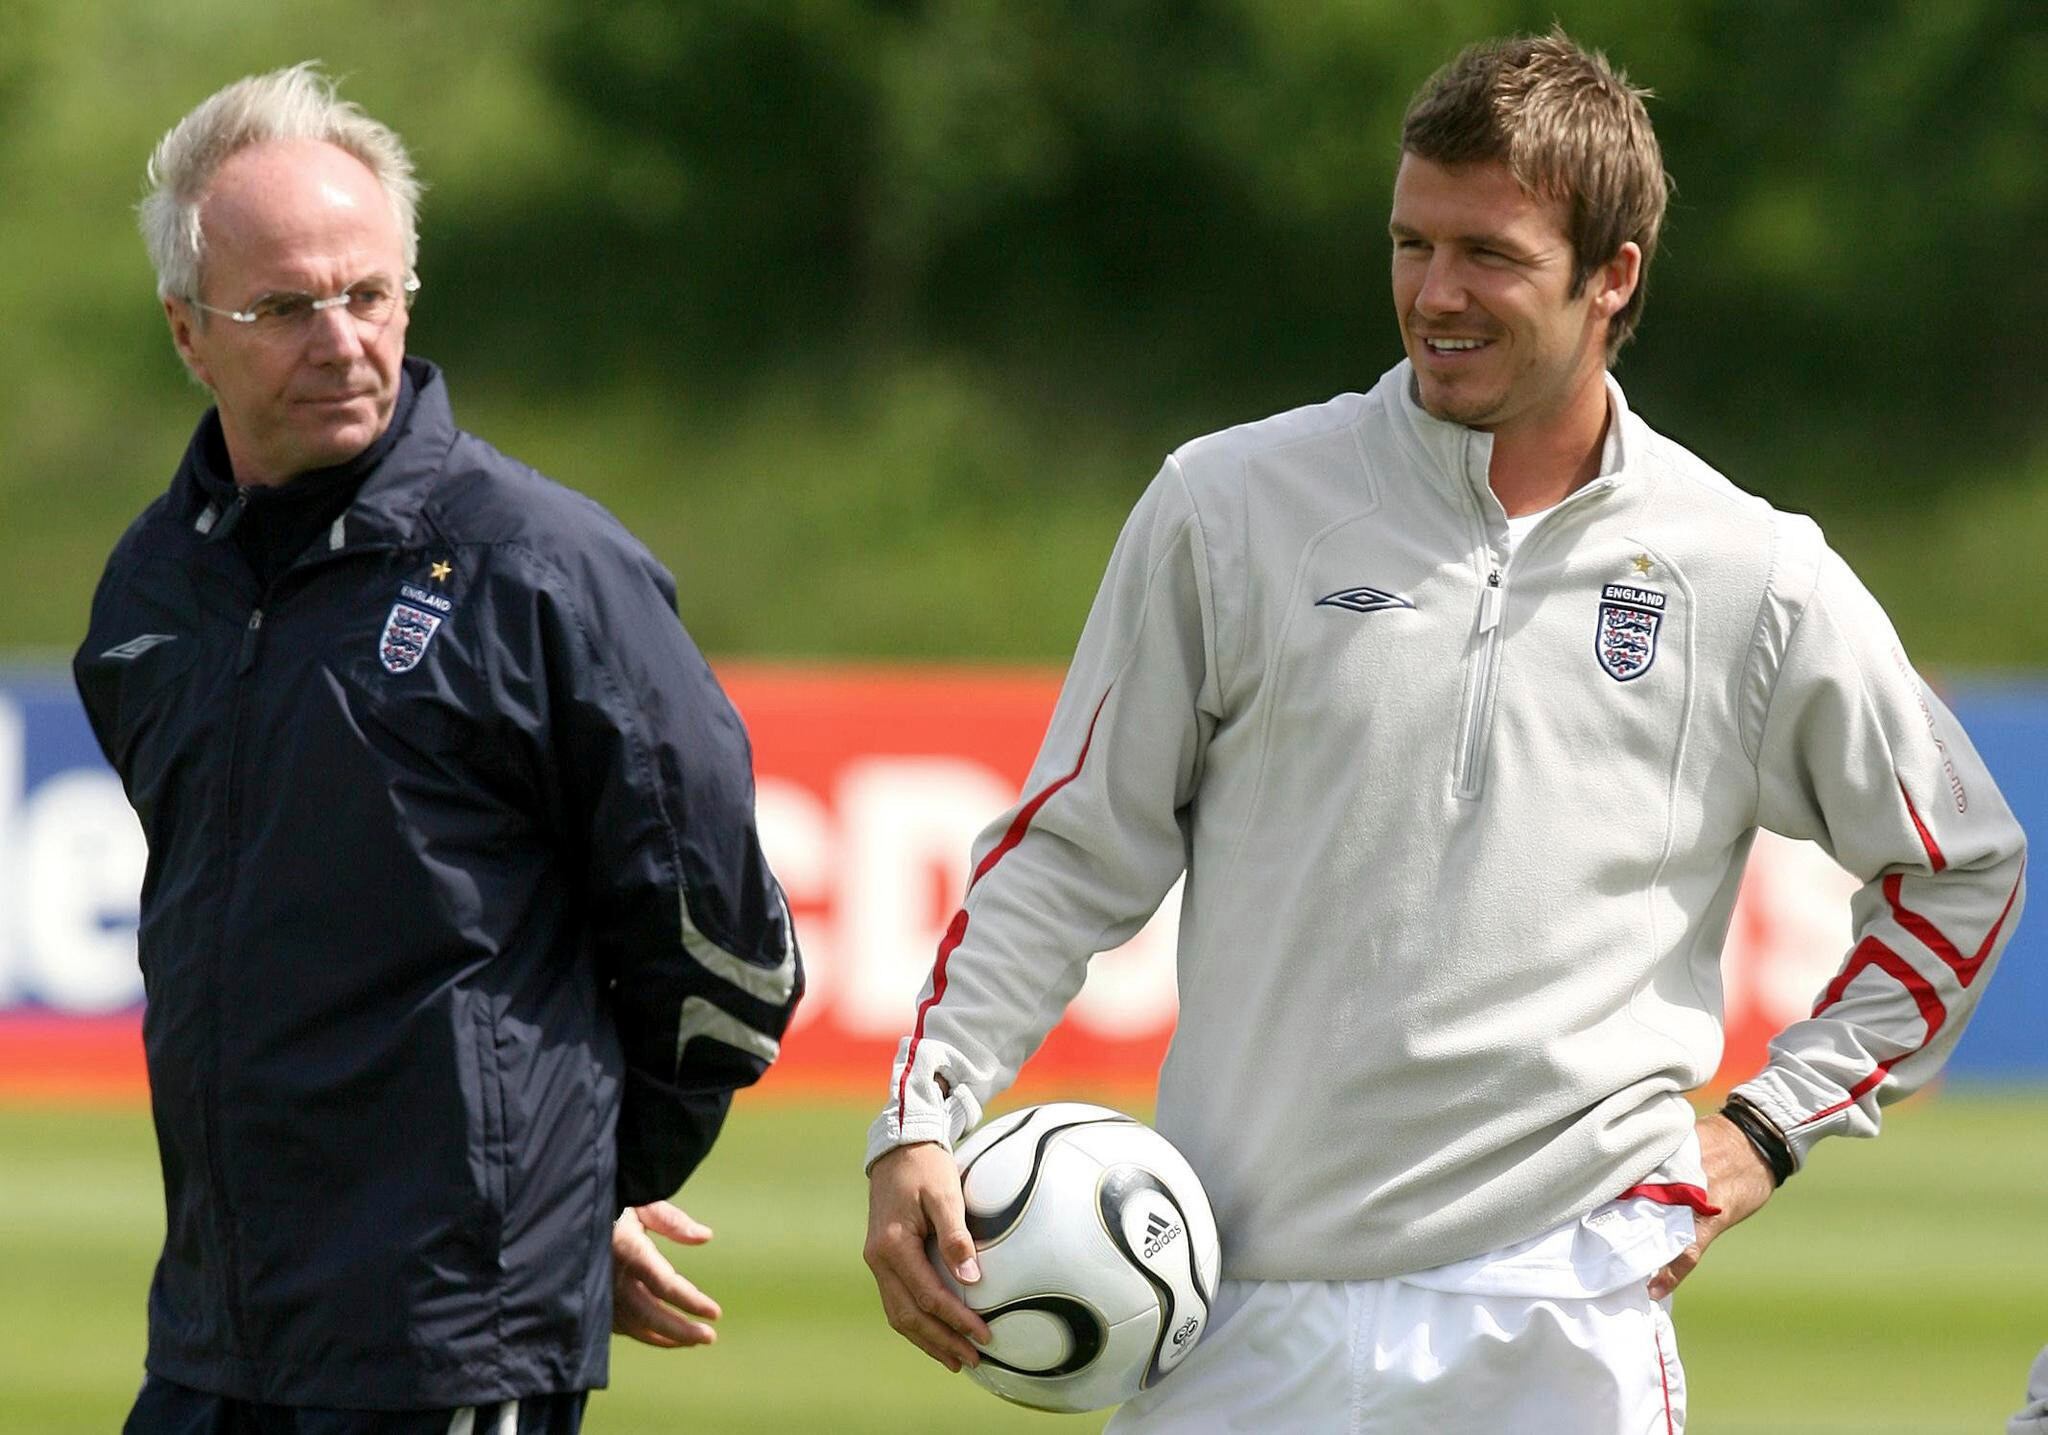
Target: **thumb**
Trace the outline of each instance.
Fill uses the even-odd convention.
[[[940,1255],[962,1284],[973,1284],[981,1278],[974,1240],[965,1227],[963,1204],[957,1188],[949,1192],[943,1188],[928,1213]]]

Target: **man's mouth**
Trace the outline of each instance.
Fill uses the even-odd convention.
[[[1434,354],[1453,354],[1469,352],[1485,347],[1491,340],[1475,338],[1425,338],[1421,342]]]

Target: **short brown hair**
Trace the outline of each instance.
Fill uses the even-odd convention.
[[[1635,87],[1598,52],[1586,52],[1555,26],[1547,35],[1482,42],[1466,48],[1429,79],[1412,99],[1403,120],[1402,149],[1445,167],[1503,161],[1527,193],[1565,202],[1574,262],[1571,293],[1579,294],[1589,276],[1632,240],[1642,251],[1641,273],[1631,299],[1611,320],[1606,345],[1610,359],[1632,335],[1641,317],[1648,271],[1671,186],[1643,100],[1651,93]]]

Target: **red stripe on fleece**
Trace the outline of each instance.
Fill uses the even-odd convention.
[[[1930,1040],[1945,1019],[1945,1007],[1931,985],[1921,973],[1876,937],[1867,937],[1857,947],[1849,960],[1829,985],[1814,1009],[1814,1015],[1818,1016],[1841,1000],[1853,979],[1867,968],[1876,967],[1895,978],[1914,998],[1927,1028],[1926,1039]]]
[[[1921,1044],[1878,1063],[1874,1070],[1850,1089],[1847,1098],[1799,1122],[1793,1129],[1809,1125],[1845,1109],[1881,1082],[1896,1063],[1924,1048],[1945,1022],[1946,1008],[1926,978],[1877,938],[1867,937],[1859,944],[1848,963],[1829,986],[1813,1013],[1817,1016],[1840,1000],[1854,976],[1873,966],[1893,977],[1912,995],[1926,1028]]]
[[[1882,889],[1897,921],[1954,971],[1965,989],[1974,981],[2009,916],[2024,877],[2024,864],[2002,911],[1977,951],[1967,958],[1930,921],[1901,905],[1901,878],[1895,874],[1886,878]],[[1931,1040],[1946,1011],[1923,978],[1875,938],[1866,938],[1842,973],[1831,984],[1813,1013],[1817,1016],[1840,998],[1849,981],[1863,966],[1876,965],[1899,979],[1915,996],[1923,1017],[1929,1021],[1927,1040]],[[1792,1129],[1812,1124],[1845,1109],[1883,1080],[1894,1064],[1913,1052],[1907,1052],[1879,1063],[1874,1071],[1850,1090],[1847,1098],[1807,1118]],[[1873,947],[1891,961],[1865,956],[1866,948]],[[1930,1003],[1939,1015],[1929,1018]]]
[[[952,952],[964,937],[967,929],[967,916],[964,907],[956,912],[938,949],[933,967],[931,996],[919,1005],[910,1046],[902,1075],[899,1079],[897,1114],[900,1131],[905,1109],[908,1076],[913,1068],[916,1050],[921,1041],[928,1011],[943,997],[947,986],[947,962]]]
[[[1939,873],[1946,868],[1947,862],[1938,845],[1918,813],[1901,779],[1899,787],[1906,804],[1910,819],[1928,856],[1933,871]]]
[[[1893,1064],[1903,1057],[1895,1057],[1879,1063],[1872,1073],[1850,1089],[1847,1098],[1818,1112],[1791,1128],[1797,1130],[1826,1118],[1848,1108],[1884,1079]]]
[[[1032,820],[1050,797],[1077,777],[1084,766],[1099,719],[1110,692],[1106,689],[1094,712],[1073,770],[1053,782],[1022,806],[999,842],[977,865],[968,883],[969,892],[1003,857],[1020,843]],[[942,999],[947,985],[946,969],[949,958],[967,934],[969,920],[964,905],[955,914],[938,949],[933,970],[931,995],[918,1006],[912,1035],[898,1089],[897,1114],[900,1131],[907,1098],[907,1083],[930,1009]]]
[[[1895,921],[1954,972],[1963,988],[1971,986],[1996,943],[2024,881],[2025,861],[1999,916],[1976,951],[1966,958],[1957,946],[1926,917],[1902,905],[1902,874],[1889,874],[1881,886]],[[1924,978],[1875,937],[1865,939],[1813,1009],[1816,1017],[1840,1000],[1851,979],[1865,967],[1875,965],[1898,979],[1914,996],[1928,1030],[1920,1051],[1945,1021],[1945,1008]],[[1915,1052],[1909,1051],[1878,1063],[1874,1071],[1850,1089],[1847,1098],[1809,1116],[1792,1128],[1796,1130],[1844,1110],[1882,1081],[1894,1064]],[[1901,783],[1901,791],[1935,872],[1941,872],[1947,863],[1919,817]]]
[[[1050,784],[1021,808],[1000,841],[978,864],[970,880],[968,891],[1009,852],[1019,844],[1037,813],[1051,796],[1078,776],[1086,760],[1097,723],[1110,692],[1106,689],[1091,719],[1077,762],[1069,773]]]
[[[1708,1192],[1699,1186],[1686,1183],[1659,1183],[1655,1184],[1639,1184],[1622,1193],[1616,1199],[1644,1198],[1663,1205],[1689,1207],[1698,1215],[1705,1217],[1721,1214],[1721,1208],[1712,1204]]]
[[[1996,942],[2018,893],[2020,884],[2018,878],[2000,915],[1977,950],[1967,957],[1924,916],[1905,907],[1901,901],[1902,879],[1897,873],[1885,877],[1883,891],[1896,921],[1953,970],[1964,988],[1971,985]]]

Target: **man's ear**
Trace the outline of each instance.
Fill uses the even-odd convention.
[[[1620,314],[1634,294],[1641,279],[1642,253],[1636,242],[1623,242],[1612,258],[1597,268],[1590,277],[1594,312],[1611,321]]]
[[[198,322],[196,313],[185,301],[166,296],[161,300],[175,349],[193,377],[210,390],[212,386],[210,376],[193,340],[194,330]]]

